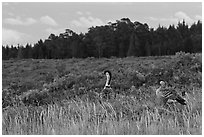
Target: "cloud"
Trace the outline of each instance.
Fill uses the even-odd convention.
[[[72,26],[81,27],[90,27],[95,26],[102,25],[106,24],[101,20],[102,19],[96,18],[90,16],[88,17],[81,17],[77,20],[72,20],[71,23]]]
[[[91,12],[88,11],[84,13],[87,15],[91,15]]]
[[[155,21],[160,20],[157,18],[153,17],[149,17],[150,20]]]
[[[52,28],[48,28],[44,31],[47,31],[45,32],[49,34],[48,35],[52,34],[59,35],[61,33],[65,32],[65,29],[63,28],[54,29]]]
[[[2,2],[2,6],[8,6],[10,4],[7,2]]]
[[[175,18],[171,17],[169,18],[161,18],[160,21],[164,22],[177,23],[178,20]]]
[[[176,12],[172,17],[165,18],[163,16],[162,18],[154,17],[148,17],[148,19],[152,21],[157,22],[162,25],[166,25],[167,26],[171,24],[176,24],[180,21],[185,20],[186,23],[188,24],[192,24],[198,20],[200,19],[201,21],[202,17],[199,15],[197,15],[193,18],[190,17],[185,13],[181,11]]]
[[[198,20],[202,20],[202,16],[198,15],[195,15],[195,19]]]
[[[187,23],[194,23],[194,20],[190,18],[187,14],[181,11],[177,12],[173,15],[177,18],[175,19],[178,19],[180,21],[184,19]]]
[[[12,25],[17,25],[28,26],[36,23],[37,21],[34,19],[30,17],[25,19],[21,19],[21,17],[18,17],[14,18],[7,18],[3,20],[4,23]]]
[[[5,45],[12,45],[23,44],[21,43],[26,44],[27,42],[25,41],[29,39],[32,37],[24,33],[20,32],[19,32],[15,30],[10,29],[2,28],[2,44]]]
[[[81,27],[82,25],[82,23],[81,22],[77,20],[73,20],[72,22],[71,20],[71,24],[72,26]]]
[[[44,24],[46,24],[52,26],[56,26],[58,25],[56,21],[52,18],[48,16],[44,16],[42,17],[38,20],[35,19],[30,17],[24,19],[18,16],[18,17],[13,18],[9,18],[3,19],[3,22],[7,24],[14,25],[29,26],[36,23],[39,23],[39,21]],[[14,15],[13,13],[12,15]]]
[[[10,16],[14,16],[14,13],[10,12],[8,12],[6,13]]]
[[[150,17],[147,19],[154,21],[158,21],[156,22],[162,23],[166,22],[170,24],[172,23],[176,23],[179,21],[177,19],[173,17],[165,18],[158,18],[154,17]]]
[[[105,21],[107,22],[106,23],[112,22],[110,23],[116,23],[116,20],[118,19],[109,19]]]
[[[82,15],[84,14],[80,11],[77,11],[76,14],[78,15]]]
[[[54,19],[49,16],[44,16],[40,18],[40,21],[44,24],[46,24],[52,26],[57,26],[58,25],[56,21]]]
[[[76,14],[81,16],[84,15],[91,15],[91,12],[87,11],[85,12],[77,11]]]

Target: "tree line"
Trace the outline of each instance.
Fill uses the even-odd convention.
[[[190,26],[188,26],[184,19],[182,22],[178,22],[177,26],[170,24],[168,28],[159,25],[157,29],[149,28],[148,24],[145,23],[143,24],[137,21],[133,22],[128,18],[122,18],[114,23],[110,22],[106,25],[93,27],[89,28],[87,33],[83,34],[83,33],[78,34],[70,29],[66,29],[65,32],[61,33],[57,36],[52,34],[46,39],[44,41],[40,39],[35,45],[28,44],[24,46],[18,45],[17,47],[12,45],[8,46],[2,45],[2,59],[4,60],[13,58],[24,59],[32,58],[35,59],[56,59],[75,58],[98,57],[96,58],[106,57],[108,58],[113,56],[115,57],[140,56],[151,56],[172,55],[180,51],[193,53],[198,52],[202,52],[202,22],[198,21]]]

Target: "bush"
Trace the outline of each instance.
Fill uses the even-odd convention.
[[[80,63],[76,62],[80,60],[72,59],[68,61],[78,66],[79,70],[74,66],[68,71],[64,62],[58,63],[57,68],[59,75],[55,76],[54,74],[50,75],[41,87],[32,86],[32,83],[17,84],[15,83],[9,86],[8,90],[3,90],[3,107],[10,106],[16,103],[8,103],[24,94],[29,94],[30,101],[24,99],[24,102],[36,105],[49,103],[72,99],[75,98],[81,98],[85,96],[89,97],[93,92],[97,94],[101,93],[106,80],[105,76],[101,74],[105,69],[109,68],[112,72],[113,76],[111,84],[113,90],[116,94],[125,95],[130,95],[130,86],[135,86],[139,94],[143,99],[147,100],[149,93],[145,91],[149,91],[149,87],[152,86],[158,85],[160,80],[164,80],[170,85],[179,88],[183,86],[193,84],[196,86],[201,87],[202,83],[202,68],[201,55],[197,54],[191,54],[180,52],[173,56],[168,58],[168,62],[166,58],[159,57],[155,60],[156,59],[146,58],[134,58],[116,59],[112,59],[114,61],[111,63],[111,59],[103,59],[99,60],[91,59],[85,59],[86,62],[95,61],[95,65],[93,62],[87,66],[81,60]],[[147,95],[140,94],[142,89]],[[83,64],[83,68],[79,68],[79,64]],[[152,63],[155,67],[150,67]],[[104,62],[108,60],[108,63]],[[116,64],[112,64],[113,62]]]

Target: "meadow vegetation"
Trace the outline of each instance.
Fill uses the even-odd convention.
[[[3,73],[2,78],[2,134],[6,135],[21,134],[31,135],[48,134],[58,134],[97,135],[144,134],[177,134],[202,134],[202,54],[188,54],[180,52],[173,56],[151,57],[145,57],[109,58],[111,59],[103,58],[99,59],[93,58],[80,59],[52,60],[41,59],[35,60],[30,59],[20,60],[8,60],[2,62]],[[183,106],[177,103],[169,103],[164,106],[158,104],[155,92],[160,80],[164,80],[181,95],[185,91],[184,97],[187,101],[187,105]],[[113,76],[111,85],[117,97],[106,100],[98,97],[102,90],[106,79],[103,73],[104,70],[110,70]],[[145,77],[145,80],[141,80],[138,75],[138,72]],[[135,88],[131,88],[134,84]]]

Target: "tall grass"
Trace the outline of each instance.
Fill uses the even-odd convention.
[[[77,99],[59,104],[54,104],[46,106],[36,107],[26,106],[16,107],[9,107],[3,110],[2,119],[2,134],[15,135],[21,134],[32,135],[52,134],[63,135],[67,134],[72,135],[121,135],[152,134],[169,134],[174,135],[183,134],[202,134],[202,113],[200,101],[201,97],[195,98],[189,94],[186,98],[188,102],[188,106],[182,106],[178,104],[169,104],[169,106],[165,108],[155,104],[150,107],[147,103],[140,104],[137,99],[127,96],[118,95],[117,98],[109,101],[93,102],[86,100]],[[193,93],[201,93],[201,89],[194,89]]]

